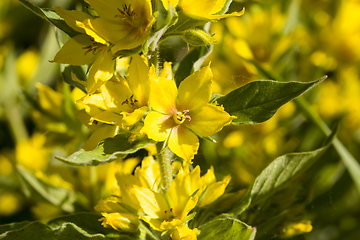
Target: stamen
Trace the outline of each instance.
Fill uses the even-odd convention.
[[[138,103],[138,100],[134,99],[134,95],[131,95],[130,98],[128,98],[122,102],[122,105],[127,104],[133,106],[137,103]]]
[[[93,41],[93,43],[87,46],[82,48],[83,49],[87,49],[87,51],[83,54],[85,55],[89,53],[90,52],[94,53],[92,54],[95,55],[97,50],[98,50],[105,45],[102,45],[104,44],[98,43]]]
[[[191,117],[188,115],[186,114],[190,111],[189,110],[185,110],[182,112],[177,112],[174,116],[173,114],[173,119],[174,119],[176,124],[180,125],[181,124],[186,120],[187,120],[191,121]]]
[[[126,20],[126,19],[130,18],[130,20],[132,19],[135,14],[135,11],[133,10],[131,10],[131,4],[128,5],[124,4],[123,6],[123,10],[122,10],[119,8],[116,9],[118,10],[120,14],[119,15],[115,15],[115,19],[116,17],[120,17],[122,20]]]

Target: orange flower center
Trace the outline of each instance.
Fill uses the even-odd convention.
[[[190,111],[189,110],[185,110],[181,112],[177,112],[177,113],[173,115],[173,118],[176,124],[178,125],[182,124],[185,120],[187,120],[191,121],[191,117],[188,115],[186,114]]]

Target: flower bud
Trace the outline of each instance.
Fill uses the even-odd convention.
[[[197,46],[210,45],[214,43],[215,43],[215,39],[207,33],[205,31],[198,29],[191,29],[193,30],[188,30],[183,33],[182,38],[188,43],[193,46]]]

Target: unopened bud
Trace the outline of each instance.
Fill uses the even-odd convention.
[[[214,43],[215,43],[215,39],[210,35],[204,31],[199,29],[191,29],[193,30],[188,30],[183,33],[182,38],[188,43],[193,46],[197,46],[210,45]]]

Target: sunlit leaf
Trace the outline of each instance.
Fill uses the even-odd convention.
[[[129,140],[129,136],[126,134],[120,134],[112,138],[107,138],[100,142],[96,149],[90,151],[86,151],[82,149],[74,153],[67,158],[59,157],[55,157],[58,159],[68,164],[78,166],[94,166],[103,164],[108,163],[117,159],[123,157],[149,145],[155,144],[155,141],[149,139],[145,137],[139,138],[131,142]]]
[[[226,240],[249,240],[253,239],[253,230],[254,229],[237,219],[229,218],[224,218],[222,219],[217,219],[209,222],[199,227],[201,231],[200,235],[198,237],[199,240],[219,240],[217,239]]]
[[[28,0],[19,0],[22,4],[34,13],[40,17],[48,21],[66,33],[71,37],[80,34],[74,30],[66,24],[64,20],[60,16],[56,14],[54,10],[50,9],[44,9],[39,7],[32,3]]]
[[[223,106],[228,113],[236,117],[238,117],[231,122],[235,125],[248,124],[254,124],[263,122],[271,118],[282,105],[299,96],[310,89],[326,78],[322,78],[320,79],[309,83],[293,82],[280,82],[269,80],[253,81],[229,93],[223,97],[217,98],[217,103]]]
[[[70,212],[74,211],[74,204],[76,200],[76,197],[73,191],[62,187],[57,187],[49,184],[38,178],[33,174],[28,171],[24,168],[18,164],[17,169],[19,175],[21,187],[25,196],[34,200],[46,201],[56,206],[60,207],[65,211]]]

